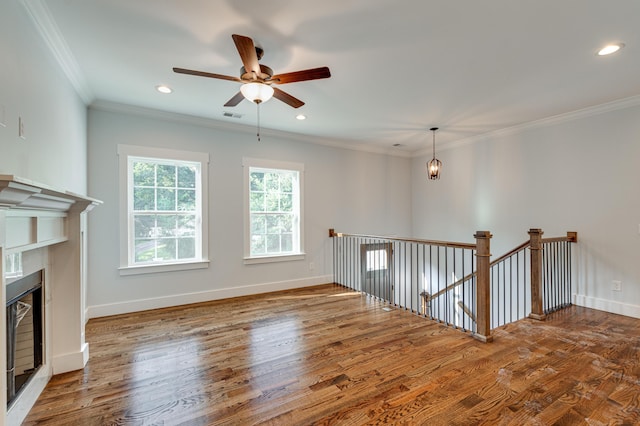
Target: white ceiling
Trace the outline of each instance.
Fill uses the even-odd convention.
[[[328,65],[332,78],[288,84],[279,87],[307,103],[297,111],[275,99],[261,105],[262,127],[335,140],[341,143],[414,153],[431,147],[430,127],[439,125],[438,146],[592,106],[640,95],[640,0],[547,0],[525,1],[503,0],[331,0],[315,1],[289,0],[252,1],[228,0],[23,0],[81,95],[88,102],[107,101],[256,126],[256,106],[245,100],[233,109],[222,105],[239,90],[238,83],[172,73],[172,66],[238,76],[241,62],[232,40],[233,33],[249,36],[266,51],[261,62],[280,73]],[[595,51],[610,41],[623,41],[627,46],[614,56],[598,57]],[[153,87],[165,83],[175,90],[170,96],[157,93]],[[243,114],[241,119],[222,117],[225,111]],[[294,118],[300,111],[309,117],[303,122]]]

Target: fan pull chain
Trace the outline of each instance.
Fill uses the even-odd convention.
[[[259,143],[261,141],[260,134],[260,103],[257,103],[257,139]]]

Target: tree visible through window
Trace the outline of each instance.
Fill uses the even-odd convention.
[[[294,240],[298,233],[298,178],[299,174],[297,171],[251,168],[250,173],[250,216],[251,238],[251,256],[292,253],[298,251],[298,243]]]
[[[199,171],[199,163],[188,164],[183,162],[162,162],[131,157],[133,184],[133,204],[132,217],[134,225],[134,263],[157,262],[194,259],[197,255],[196,232],[197,223],[196,192],[196,176]]]
[[[261,159],[243,158],[243,164],[245,171],[245,263],[260,263],[277,261],[298,260],[304,258],[303,243],[303,184],[304,168],[303,164]]]

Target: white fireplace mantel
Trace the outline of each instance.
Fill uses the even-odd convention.
[[[83,368],[88,359],[89,352],[84,333],[85,319],[86,257],[86,213],[103,202],[92,198],[55,188],[16,176],[0,174],[0,260],[1,298],[2,306],[6,306],[6,290],[7,280],[4,268],[5,256],[15,253],[39,253],[34,257],[44,259],[38,267],[45,271],[44,286],[45,290],[44,313],[46,335],[44,365],[11,406],[10,410],[6,411],[6,374],[0,374],[0,380],[2,384],[0,426],[6,424],[20,424],[52,375]],[[4,369],[6,365],[6,315],[0,315],[0,329],[5,337],[0,339],[0,365]]]
[[[77,202],[82,202],[95,205],[103,203],[101,201],[67,191],[61,191],[50,186],[12,175],[0,175],[0,207],[28,209],[31,208],[49,210],[68,211],[73,204]]]

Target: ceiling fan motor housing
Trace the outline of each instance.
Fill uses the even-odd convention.
[[[254,73],[250,71],[248,73],[243,65],[240,70],[240,76],[241,80],[246,81],[255,81],[256,79],[264,81],[271,79],[273,75],[273,70],[269,67],[265,65],[259,64],[261,72],[260,74],[254,77]]]

